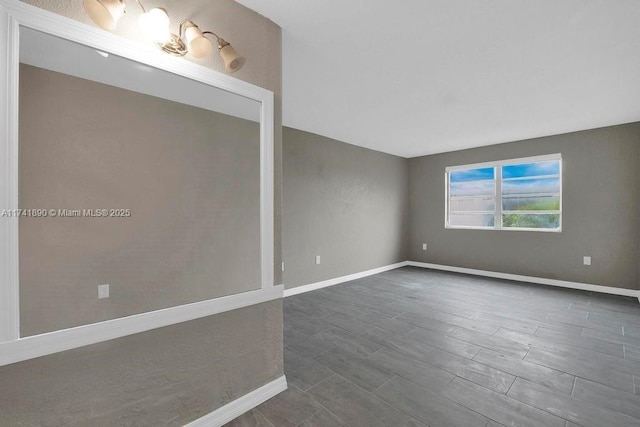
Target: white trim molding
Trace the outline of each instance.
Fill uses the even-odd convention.
[[[282,298],[283,294],[283,285],[265,289],[261,289],[209,300],[182,305],[101,322],[27,337],[11,341],[0,343],[0,366],[6,365],[75,348],[97,343],[184,322]]]
[[[17,80],[18,59],[17,40],[9,36],[18,33],[18,24],[6,10],[0,8],[0,51],[6,63],[0,62],[0,209],[18,209],[18,172],[17,168],[18,160],[17,131],[18,133],[17,112],[18,93]],[[19,334],[18,267],[18,217],[3,218],[0,222],[0,342],[18,339]]]
[[[515,165],[519,164],[541,162],[561,159],[562,155],[561,153],[556,153],[550,154],[510,159],[506,159],[487,162],[468,164],[463,165],[449,166],[445,168],[446,172],[461,170],[483,168],[507,165]]]
[[[583,283],[505,273],[428,263],[413,261],[405,261],[398,263],[389,265],[378,268],[336,278],[284,290],[284,297],[287,297],[331,286],[403,267],[410,266],[445,271],[488,277],[560,287],[624,296],[637,297],[640,303],[640,290],[636,290]]]
[[[406,265],[417,267],[467,274],[488,277],[547,285],[551,286],[567,288],[624,296],[637,297],[640,303],[640,291],[636,290],[583,283],[552,279],[529,276],[482,270],[451,266],[412,261],[408,261]]]
[[[300,286],[284,290],[284,298],[291,296],[331,286],[353,280],[381,273],[387,271],[403,267],[408,265],[407,260],[402,262],[393,264],[365,271],[343,276],[336,278],[314,283]]]
[[[186,425],[185,427],[220,427],[278,394],[287,389],[287,384],[285,375],[243,396],[204,416]]]
[[[137,45],[120,36],[27,4],[17,0],[0,0],[0,64],[0,209],[18,209],[18,82],[20,27],[28,28],[90,47],[97,50],[119,56],[257,101],[260,105],[260,235],[256,237],[260,246],[260,281],[258,290],[169,308],[24,338],[20,338],[18,218],[3,218],[0,222],[0,366],[24,360],[203,317],[279,298],[283,296],[283,286],[274,286],[274,152],[274,95],[271,91],[184,59],[169,56],[152,46]]]

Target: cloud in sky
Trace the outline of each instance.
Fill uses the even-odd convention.
[[[554,160],[552,161],[503,166],[502,169],[502,175],[503,179],[508,178],[528,177],[551,175],[557,175],[560,171],[560,160]]]
[[[552,193],[560,193],[560,178],[538,178],[542,176],[559,175],[560,171],[560,160],[502,166],[502,194],[511,194]],[[495,188],[495,168],[491,167],[462,170],[449,172],[450,194],[456,196],[489,195],[494,194]],[[520,179],[510,180],[514,178]]]
[[[450,187],[450,191],[452,196],[459,196],[482,195],[495,195],[495,181],[472,181],[470,182],[459,182],[451,183]]]
[[[450,172],[450,182],[454,183],[455,182],[480,181],[481,180],[493,180],[495,175],[495,171],[493,167],[483,168],[454,171]]]

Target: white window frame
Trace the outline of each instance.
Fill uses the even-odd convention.
[[[512,159],[445,167],[445,228],[452,229],[500,230],[515,231],[562,232],[562,186],[563,176],[562,157],[561,153]],[[517,213],[528,214],[526,213],[543,214],[559,214],[559,224],[558,228],[551,229],[539,228],[527,228],[503,227],[502,208],[502,166],[508,166],[548,161],[554,160],[559,160],[559,174],[558,174],[560,190],[559,195],[559,209],[551,211],[520,211]],[[494,194],[495,205],[494,214],[494,226],[490,227],[480,226],[465,226],[451,225],[449,222],[449,207],[450,199],[449,195],[450,181],[450,173],[456,171],[474,169],[479,169],[481,168],[494,168],[495,189]]]

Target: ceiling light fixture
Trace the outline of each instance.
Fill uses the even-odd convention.
[[[178,34],[171,33],[169,16],[167,11],[163,8],[154,8],[147,11],[139,0],[135,0],[142,10],[139,20],[139,28],[145,36],[156,43],[163,51],[176,56],[183,56],[188,53],[197,58],[205,57],[213,48],[212,43],[205,35],[211,35],[215,37],[218,45],[218,52],[225,65],[225,69],[229,74],[239,70],[245,64],[245,58],[238,54],[230,44],[215,33],[210,31],[202,31],[192,20],[184,20],[180,22]],[[116,28],[118,20],[126,13],[126,0],[83,0],[85,11],[94,23],[103,28],[112,31]]]

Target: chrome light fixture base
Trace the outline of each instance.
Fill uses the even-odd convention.
[[[179,36],[171,32],[169,40],[163,43],[158,43],[158,46],[165,52],[174,56],[180,57],[185,56],[188,52],[187,46]]]

